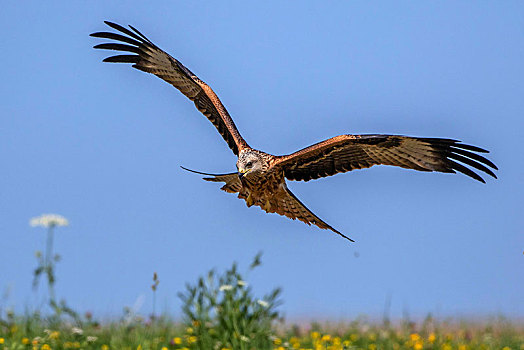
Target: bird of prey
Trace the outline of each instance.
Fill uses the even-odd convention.
[[[461,141],[442,138],[426,138],[391,135],[370,134],[366,135],[340,135],[315,144],[288,155],[275,156],[250,147],[240,134],[227,110],[213,90],[180,62],[162,50],[131,25],[127,28],[108,21],[104,22],[117,32],[98,32],[90,35],[94,37],[114,40],[115,42],[98,44],[93,48],[120,51],[126,53],[105,58],[103,62],[130,63],[136,69],[153,74],[170,84],[195,103],[197,109],[206,116],[216,128],[238,159],[236,163],[237,171],[225,174],[210,174],[184,169],[207,176],[204,180],[225,183],[221,189],[230,193],[237,193],[239,198],[245,200],[248,207],[256,205],[268,213],[275,213],[332,231],[349,240],[354,241],[332,227],[309,210],[287,187],[285,180],[306,181],[381,164],[429,172],[455,173],[460,172],[485,184],[485,180],[470,168],[479,170],[495,178],[497,177],[490,168],[498,170],[492,162],[480,154],[489,152],[478,147],[461,143]]]

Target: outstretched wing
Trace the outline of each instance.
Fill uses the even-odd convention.
[[[153,74],[174,86],[195,103],[197,109],[201,112],[212,122],[236,156],[244,148],[249,147],[238,131],[232,119],[214,91],[181,63],[159,48],[137,30],[130,25],[130,30],[112,22],[105,21],[106,24],[121,33],[103,32],[98,32],[90,35],[94,37],[109,39],[117,41],[117,43],[105,43],[94,46],[95,49],[102,49],[122,51],[130,54],[112,56],[103,60],[104,62],[125,63],[133,63],[134,68]]]
[[[252,204],[248,202],[244,193],[242,193],[242,185],[237,172],[225,174],[216,174],[206,173],[189,169],[184,167],[180,167],[184,170],[195,173],[208,176],[202,179],[213,182],[223,182],[226,184],[220,189],[230,193],[239,193],[238,197],[247,201],[248,206],[255,205],[269,213],[276,213],[285,216],[294,220],[297,219],[309,225],[313,224],[322,229],[328,229],[353,242],[353,240],[332,227],[317,216],[306,207],[285,185],[280,189],[280,193],[276,194],[273,198],[269,199],[269,203],[257,198]]]
[[[286,187],[285,190],[285,196],[276,200],[270,201],[271,205],[270,208],[265,207],[266,204],[258,201],[254,204],[259,206],[267,212],[273,212],[285,216],[294,220],[297,219],[309,225],[312,224],[322,229],[327,229],[336,233],[349,241],[354,242],[353,240],[332,227],[317,216],[310,210]]]
[[[489,167],[498,170],[492,162],[477,153],[489,153],[480,147],[463,144],[456,140],[433,138],[424,138],[390,135],[340,135],[308,147],[291,154],[275,158],[274,167],[281,167],[287,179],[307,181],[357,169],[367,168],[378,164],[397,166],[422,171],[434,171],[448,173],[460,172],[485,184],[485,180],[467,166],[477,169],[495,178],[497,177]]]

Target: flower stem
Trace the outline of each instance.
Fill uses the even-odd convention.
[[[53,247],[54,229],[54,225],[49,225],[46,244],[45,266],[45,270],[47,274],[48,280],[48,288],[50,300],[51,304],[55,302],[54,284],[54,275],[53,271],[54,267],[54,262],[52,254],[53,254]]]

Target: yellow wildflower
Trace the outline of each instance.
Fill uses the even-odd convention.
[[[452,350],[452,346],[449,344],[446,343],[442,345],[441,349],[444,350]]]
[[[29,339],[24,337],[23,339],[22,337],[22,344],[26,345],[30,343]]]
[[[430,343],[434,343],[436,339],[436,335],[433,333],[432,333],[428,336],[428,340]]]
[[[109,350],[109,346],[105,344],[104,343],[101,347],[101,350]]]
[[[350,339],[353,342],[357,341],[359,339],[359,335],[355,333],[353,334],[351,334]]]
[[[414,345],[414,349],[417,350],[422,350],[423,348],[423,342],[419,341],[417,341]]]
[[[331,336],[328,334],[323,336],[322,336],[321,340],[324,341],[329,342],[331,340]]]
[[[370,333],[369,335],[369,339],[372,341],[375,341],[377,337],[378,336],[374,333]]]
[[[73,347],[76,348],[80,348],[80,343],[77,341],[73,343]]]
[[[273,342],[275,346],[276,345],[280,345],[282,344],[282,340],[281,339],[277,337],[278,338],[275,338]]]
[[[282,346],[280,346],[276,349],[279,350],[284,350],[286,349]]]
[[[506,346],[501,350],[511,350],[511,348],[507,346]]]
[[[195,336],[190,336],[188,339],[188,343],[191,344],[196,342],[197,341],[197,337]]]
[[[164,347],[161,348],[161,350],[168,350],[168,348],[164,346]]]
[[[41,348],[41,350],[51,350],[50,346],[47,344],[43,344]]]
[[[142,347],[140,343],[137,348],[137,350],[142,350]]]
[[[300,342],[298,338],[294,336],[289,339],[289,343],[291,344],[292,348],[298,349],[299,347],[300,349]]]
[[[460,346],[459,344],[458,350],[467,350],[467,346],[465,344],[461,344]],[[510,350],[509,348],[507,349],[506,350],[507,350],[509,349]]]
[[[191,334],[193,333],[193,328],[189,327],[187,328],[186,329],[186,333]]]
[[[318,339],[320,336],[319,332],[313,331],[315,332],[311,332],[311,338],[314,339]]]
[[[52,339],[58,339],[58,338],[60,334],[58,331],[54,331],[50,333],[49,338]]]
[[[0,336],[0,344],[4,344],[5,341],[3,337],[2,339]]]
[[[182,339],[180,337],[177,337],[173,338],[173,343],[177,345],[183,344],[182,343]]]
[[[373,344],[369,344],[368,349],[371,350],[376,350],[377,348],[376,344],[372,343]]]
[[[417,333],[413,333],[411,334],[410,335],[410,340],[413,342],[415,342],[419,340],[420,338],[420,337]]]

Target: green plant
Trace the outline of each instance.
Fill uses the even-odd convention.
[[[218,274],[213,270],[209,271],[206,277],[200,277],[196,285],[186,285],[186,292],[178,294],[183,302],[183,311],[187,328],[189,346],[194,349],[271,349],[273,344],[272,329],[274,321],[280,318],[276,308],[280,303],[278,299],[281,292],[279,288],[275,289],[261,299],[255,298],[251,288],[238,271],[236,263],[233,263],[232,267],[222,274]],[[259,265],[261,254],[258,254],[251,265],[250,271]]]
[[[153,283],[151,286],[151,288],[153,292],[153,310],[151,319],[154,320],[156,319],[156,291],[158,287],[160,281],[158,280],[158,276],[156,272],[154,272],[153,277]]]
[[[42,227],[47,228],[47,236],[44,256],[41,251],[37,251],[35,254],[38,264],[33,273],[33,288],[37,289],[40,277],[44,274],[47,278],[47,283],[49,298],[48,304],[54,312],[54,318],[57,322],[62,313],[68,314],[76,320],[78,320],[77,313],[66,304],[65,300],[57,301],[54,288],[56,282],[55,271],[55,264],[60,260],[60,256],[53,253],[54,233],[55,227],[62,226],[68,226],[69,224],[68,220],[62,216],[54,214],[44,214],[38,217],[35,217],[30,220],[30,225],[33,227],[41,226]]]

